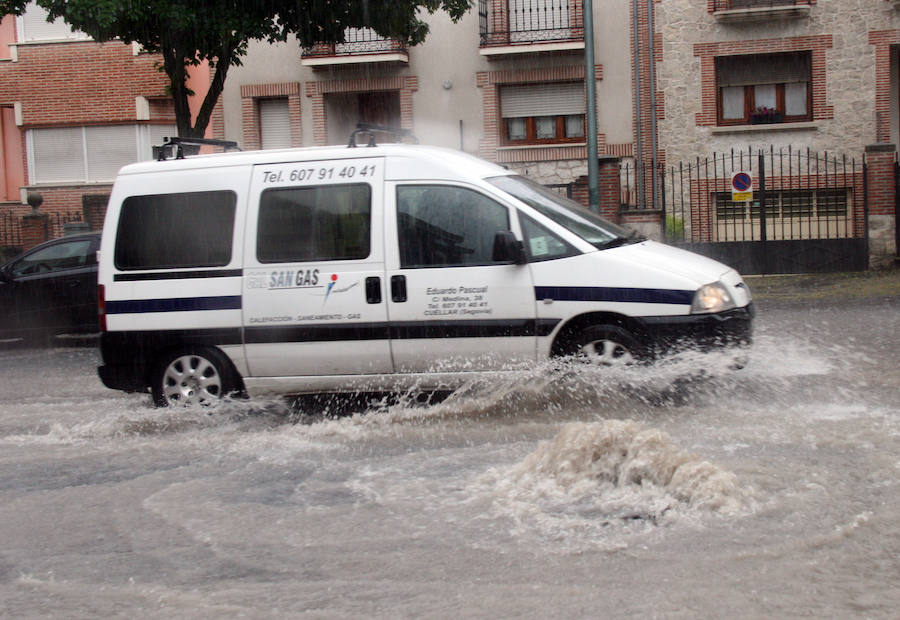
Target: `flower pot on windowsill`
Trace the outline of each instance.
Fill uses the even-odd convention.
[[[783,114],[779,112],[775,112],[773,113],[765,113],[751,114],[750,119],[751,124],[771,124],[783,122]]]

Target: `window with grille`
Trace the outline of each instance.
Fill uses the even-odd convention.
[[[848,216],[849,189],[844,188],[828,189],[766,190],[766,218],[773,218],[844,218]],[[717,220],[736,220],[759,219],[761,212],[758,192],[753,192],[753,202],[732,202],[730,192],[719,192],[715,194]]]

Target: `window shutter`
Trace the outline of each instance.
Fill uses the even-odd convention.
[[[113,181],[122,166],[138,161],[136,127],[132,125],[120,126],[90,126],[85,128],[85,134],[87,149],[88,181],[92,182]]]
[[[502,87],[500,94],[502,118],[513,118],[578,114],[585,114],[586,110],[584,88],[583,83],[547,84],[540,84]]]
[[[288,148],[292,146],[291,141],[290,120],[288,102],[288,98],[278,98],[274,99],[262,99],[258,101],[261,132],[261,149]]]
[[[793,53],[716,57],[717,86],[721,87],[804,82],[810,81],[810,57],[807,52]]]
[[[35,4],[30,4],[25,14],[21,17],[22,41],[73,39],[90,38],[83,33],[73,30],[59,17],[53,23],[47,22],[48,12]]]
[[[85,180],[83,137],[82,127],[73,128],[54,128],[29,130],[31,153],[34,162],[32,183],[81,182]]]

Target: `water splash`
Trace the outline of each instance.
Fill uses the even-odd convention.
[[[733,516],[745,513],[750,507],[750,493],[739,486],[735,475],[679,447],[663,432],[633,421],[607,420],[603,422],[566,424],[553,439],[543,442],[520,462],[510,467],[492,469],[476,480],[476,488],[492,495],[494,516],[512,520],[517,535],[537,534],[542,538],[559,542],[613,547],[624,544],[620,534],[644,532],[649,528],[698,520],[711,515]]]

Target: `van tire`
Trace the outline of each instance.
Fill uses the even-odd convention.
[[[578,332],[570,343],[567,354],[573,356],[578,360],[595,366],[624,366],[639,362],[642,356],[642,349],[639,342],[628,330],[616,325],[601,324],[587,327]]]
[[[171,350],[159,357],[151,373],[151,388],[154,404],[158,407],[200,405],[209,406],[238,389],[238,382],[229,360],[219,349],[207,347],[193,347]]]

